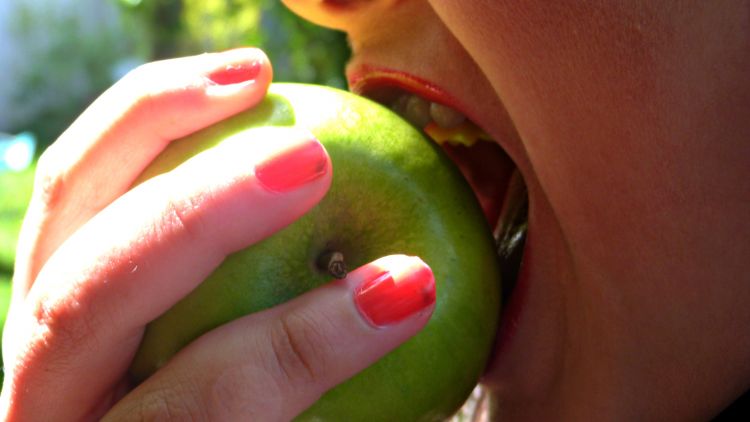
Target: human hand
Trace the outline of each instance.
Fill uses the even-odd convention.
[[[3,351],[6,370],[0,409],[6,420],[81,420],[111,418],[235,419],[249,415],[258,420],[289,419],[306,408],[328,389],[360,371],[419,330],[428,319],[434,304],[415,301],[398,291],[411,314],[385,327],[375,327],[366,316],[382,311],[375,296],[363,300],[357,287],[387,272],[398,285],[421,284],[434,289],[431,270],[418,259],[399,256],[383,258],[352,272],[345,280],[334,282],[278,307],[234,321],[199,338],[153,376],[133,390],[126,372],[146,325],[197,286],[228,254],[259,241],[298,218],[321,199],[330,184],[331,164],[322,146],[309,134],[295,130],[275,131],[281,138],[263,139],[203,153],[168,173],[131,188],[138,175],[168,143],[260,102],[272,78],[268,59],[256,49],[241,49],[153,63],[135,70],[100,97],[40,158],[34,192],[19,240],[12,304],[4,334]]]

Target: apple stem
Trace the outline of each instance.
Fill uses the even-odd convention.
[[[318,262],[320,269],[325,271],[333,277],[337,279],[344,279],[347,275],[347,270],[343,254],[337,251],[328,251],[321,255]]]

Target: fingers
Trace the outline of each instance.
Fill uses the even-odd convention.
[[[136,69],[99,97],[43,155],[39,162],[34,192],[19,246],[19,255],[24,262],[17,263],[16,291],[25,292],[44,262],[64,239],[100,210],[129,189],[135,179],[169,142],[205,127],[258,103],[264,96],[273,75],[267,58],[259,49],[245,48],[221,53],[215,53],[151,63]]]
[[[13,397],[23,408],[55,411],[54,417],[37,420],[76,419],[76,413],[62,417],[64,409],[74,412],[84,411],[122,377],[140,340],[143,327],[191,291],[217,267],[227,255],[262,239],[298,218],[322,198],[329,186],[331,173],[329,158],[320,143],[308,134],[286,128],[271,128],[252,132],[252,140],[235,136],[234,141],[198,155],[171,172],[145,182],[116,200],[94,217],[60,247],[44,266],[24,303],[13,311],[12,333],[6,333],[8,354],[23,350],[23,356],[34,365],[17,362],[8,369],[7,376],[35,392],[34,396]],[[70,390],[69,385],[86,386],[78,390]],[[31,402],[43,397],[45,402]]]
[[[421,329],[430,317],[434,306],[435,288],[432,272],[420,259],[399,255],[382,258],[353,272],[344,280],[331,283],[275,308],[239,319],[204,335],[178,354],[170,363],[142,384],[114,408],[107,418],[113,420],[128,418],[140,420],[252,420],[275,421],[290,420],[315,402],[323,393],[370,365]]]

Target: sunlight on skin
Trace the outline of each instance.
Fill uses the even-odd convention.
[[[347,73],[355,88],[376,95],[375,83],[398,85],[405,77],[445,91],[453,104],[501,145],[522,172],[529,190],[529,230],[519,286],[511,299],[513,335],[502,340],[486,380],[503,402],[503,418],[588,420],[615,414],[625,419],[654,418],[709,418],[750,386],[750,336],[736,337],[750,322],[750,291],[743,275],[748,274],[749,228],[747,150],[750,55],[746,1],[724,6],[624,3],[616,7],[536,1],[496,4],[479,0],[335,2],[288,0],[284,3],[308,20],[347,32],[354,52]],[[360,81],[387,68],[394,76],[371,78],[370,87]]]

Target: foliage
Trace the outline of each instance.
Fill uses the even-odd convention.
[[[20,172],[0,172],[0,335],[4,325],[10,298],[11,284],[10,284],[13,268],[16,242],[22,221],[31,193],[33,183],[34,169],[30,168]],[[2,380],[2,372],[0,372],[0,383]],[[0,355],[0,366],[3,360]]]
[[[340,87],[344,87],[343,69],[349,53],[344,34],[319,27],[305,21],[290,12],[277,0],[119,0],[126,10],[128,19],[138,23],[139,27],[151,37],[153,49],[149,58],[156,59],[193,54],[209,51],[220,51],[241,46],[256,46],[262,48],[269,56],[274,66],[276,80],[315,83]]]
[[[94,7],[88,2],[46,0],[40,3],[22,2],[13,11],[11,32],[22,52],[8,64],[15,75],[10,108],[6,117],[11,125],[2,129],[7,132],[33,131],[43,144],[41,150],[55,139],[96,96],[109,86],[130,67],[141,62],[250,45],[264,49],[273,62],[276,80],[315,83],[344,87],[343,68],[349,54],[344,34],[315,26],[296,17],[277,0],[121,0],[105,2]]]
[[[14,261],[16,241],[27,205],[30,198],[33,181],[34,168],[30,168],[20,172],[0,172],[0,282],[10,278]]]
[[[128,32],[120,25],[117,9],[109,5],[92,5],[90,1],[69,5],[52,1],[36,2],[16,2],[8,29],[18,50],[8,66],[14,75],[9,104],[14,104],[5,111],[11,115],[5,117],[11,126],[2,129],[11,132],[32,131],[44,146],[52,142],[97,95],[113,82],[113,68],[122,58],[130,56],[139,40],[136,34]]]

